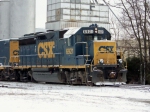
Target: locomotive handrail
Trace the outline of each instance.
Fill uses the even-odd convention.
[[[91,72],[92,70],[92,64],[94,60],[96,54],[97,56],[97,53],[101,53],[102,52],[98,51],[97,52],[94,56],[91,62]],[[118,51],[115,51],[116,54]]]
[[[8,57],[0,57],[0,59],[1,59],[5,58],[4,65],[5,65],[7,58]]]
[[[16,57],[29,56],[37,56],[42,55],[40,56],[47,55],[53,55],[51,54],[35,54],[31,55],[23,55],[11,56],[12,57]],[[60,53],[52,53],[55,54],[62,54]]]
[[[93,71],[92,66],[93,60],[94,62],[95,54],[93,58],[90,65],[91,69],[91,73]],[[99,52],[99,50],[96,54],[96,56],[98,52]]]
[[[89,57],[91,55],[78,55],[75,57],[82,56],[88,56]]]
[[[101,51],[97,51],[92,60],[90,66],[91,64],[91,71],[93,71],[92,68],[92,64],[95,58],[95,55],[97,55],[97,53],[101,53]]]

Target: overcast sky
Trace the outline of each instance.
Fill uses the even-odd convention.
[[[46,12],[47,14],[46,10],[47,12],[47,0],[36,0],[36,28],[45,28],[46,16]]]

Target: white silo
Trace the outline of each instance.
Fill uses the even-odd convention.
[[[0,1],[0,39],[6,38],[5,39],[10,37],[10,35],[8,34],[10,34],[9,30],[10,32],[9,27],[10,27],[9,24],[9,1],[7,0],[4,0]]]
[[[69,27],[82,27],[86,26],[86,27],[92,24],[96,24],[95,23],[100,27],[105,27],[109,32],[110,27],[109,18],[109,7],[106,5],[102,4],[102,0],[65,0],[47,0],[47,20],[46,27],[47,29],[56,30],[60,30]]]
[[[34,0],[10,0],[10,37],[12,38],[19,37],[25,34],[32,33],[35,31],[35,9],[36,1]]]

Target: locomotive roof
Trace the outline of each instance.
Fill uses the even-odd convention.
[[[34,35],[30,35],[28,36],[24,36],[19,38],[19,40],[32,38],[36,38],[35,37]]]
[[[0,39],[0,41],[7,41],[14,40],[18,40],[20,38],[11,38],[9,39]]]

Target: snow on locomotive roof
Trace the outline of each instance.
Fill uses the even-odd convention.
[[[68,28],[63,29],[65,30],[69,30],[64,34],[64,38],[68,38],[73,35],[82,28],[80,27],[70,27]]]
[[[14,40],[18,40],[18,38],[11,38],[9,39],[0,39],[0,41],[5,41]]]

